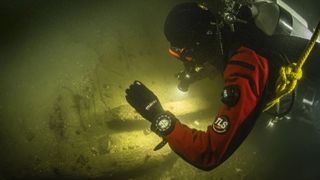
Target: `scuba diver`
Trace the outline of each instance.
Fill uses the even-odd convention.
[[[126,100],[142,117],[151,122],[151,129],[168,143],[172,150],[189,163],[203,170],[212,170],[227,159],[240,145],[250,132],[266,104],[273,97],[277,77],[281,66],[289,63],[278,50],[291,44],[283,43],[277,46],[273,44],[275,40],[267,35],[254,24],[250,7],[245,6],[240,8],[236,18],[231,16],[224,16],[224,20],[204,6],[191,2],[176,5],[169,13],[166,19],[164,27],[164,34],[170,43],[169,54],[180,60],[186,69],[179,74],[179,89],[184,91],[188,90],[188,86],[195,81],[210,76],[222,75],[224,80],[224,87],[221,94],[222,105],[212,123],[205,132],[190,128],[179,120],[170,112],[163,109],[156,95],[140,81],[135,81],[126,91]],[[295,49],[302,52],[304,46]],[[284,42],[285,37],[279,39],[279,42]]]

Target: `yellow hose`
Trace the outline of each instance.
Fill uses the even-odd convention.
[[[320,22],[319,22],[314,33],[307,46],[303,53],[297,62],[298,63],[293,63],[288,66],[284,66],[280,68],[279,77],[276,82],[275,97],[269,102],[268,102],[263,111],[267,111],[275,105],[279,104],[281,99],[282,98],[292,92],[295,88],[298,82],[302,77],[303,73],[302,68],[307,59],[315,44],[317,40],[320,35]]]

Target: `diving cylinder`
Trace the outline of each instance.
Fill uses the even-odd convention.
[[[311,39],[312,33],[308,28],[308,23],[294,10],[291,7],[281,0],[275,1],[261,0],[257,0],[252,3],[250,7],[256,26],[269,36],[280,34],[299,37],[306,39]]]

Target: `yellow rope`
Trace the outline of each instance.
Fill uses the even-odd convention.
[[[279,105],[281,98],[282,98],[292,92],[295,88],[299,80],[302,78],[303,74],[302,68],[305,62],[313,48],[317,40],[320,35],[320,22],[319,22],[314,33],[302,55],[298,61],[296,62],[298,63],[293,63],[288,66],[284,66],[280,68],[279,76],[276,83],[275,97],[266,105],[263,111],[267,111],[275,105]]]

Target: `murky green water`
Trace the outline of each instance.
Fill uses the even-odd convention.
[[[310,126],[303,123],[284,123],[272,129],[265,129],[267,116],[262,117],[248,139],[231,158],[214,170],[205,172],[190,166],[171,151],[168,146],[158,152],[151,151],[160,139],[148,130],[149,124],[136,115],[126,102],[124,96],[126,87],[134,80],[141,80],[157,94],[166,108],[176,114],[182,121],[195,128],[204,129],[210,123],[219,105],[219,96],[221,88],[221,79],[202,81],[193,86],[188,94],[178,94],[176,87],[177,81],[174,76],[183,66],[167,55],[168,44],[163,35],[163,23],[167,13],[173,5],[181,1],[111,1],[71,1],[55,2],[51,1],[3,2],[2,31],[0,78],[0,159],[0,179],[69,179],[73,178],[80,179],[92,178],[103,179],[216,179],[220,180],[239,179],[319,179],[320,139]]]

